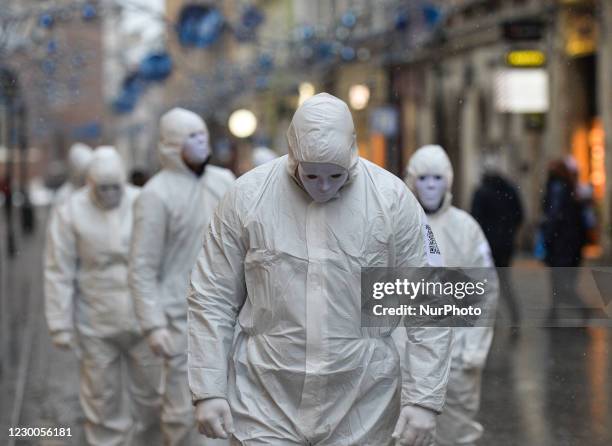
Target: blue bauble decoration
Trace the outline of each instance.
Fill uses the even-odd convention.
[[[350,29],[354,27],[357,21],[357,18],[354,12],[350,11],[348,11],[343,14],[341,18],[341,22],[343,26]]]
[[[271,71],[274,67],[274,60],[272,56],[272,55],[264,53],[265,54],[260,54],[257,61],[257,65],[260,70],[267,73]]]
[[[425,5],[423,8],[423,13],[426,23],[429,27],[433,27],[439,23],[442,15],[440,10],[436,7],[432,5]]]
[[[38,22],[40,26],[48,29],[53,27],[55,21],[53,15],[49,13],[44,13],[39,17],[39,21]]]
[[[56,41],[54,40],[50,40],[47,44],[47,53],[48,55],[52,55],[56,53],[57,52],[57,48],[58,46]]]
[[[163,81],[169,77],[173,68],[173,63],[169,54],[165,52],[161,52],[159,53],[154,53],[146,57],[140,64],[138,73],[141,79],[148,81]]]
[[[190,5],[183,8],[181,12],[177,26],[177,31],[180,44],[186,47],[206,48],[217,42],[223,29],[224,23],[224,17],[218,9],[212,6],[198,5]]]
[[[356,53],[355,49],[351,47],[346,46],[341,49],[340,53],[341,57],[344,61],[351,61],[355,59]]]
[[[244,11],[241,18],[241,24],[245,29],[253,30],[263,23],[265,17],[262,11],[260,11],[257,7],[253,6],[248,6]]]
[[[329,60],[335,56],[335,48],[332,42],[324,41],[318,43],[316,53],[316,57],[321,60]]]
[[[397,10],[395,17],[395,22],[394,26],[396,30],[401,31],[405,31],[408,29],[409,25],[409,15],[408,11],[404,8],[401,8]]]
[[[81,12],[81,13],[83,20],[87,21],[95,19],[97,16],[97,10],[95,6],[95,5],[88,3],[84,5],[83,6]]]
[[[309,25],[306,25],[300,28],[300,38],[305,41],[313,39],[315,36],[315,31],[314,27]]]

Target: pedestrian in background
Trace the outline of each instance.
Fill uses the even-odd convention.
[[[437,145],[427,145],[417,150],[411,158],[406,169],[406,183],[415,194],[426,213],[446,267],[473,268],[490,268],[494,266],[489,246],[480,226],[467,212],[452,206],[452,196],[450,192],[454,175],[451,163],[444,149]],[[479,411],[482,374],[494,334],[493,325],[484,327],[453,327],[454,337],[451,366],[445,405],[437,423],[436,442],[439,446],[474,445],[484,432],[483,426],[475,419]],[[494,310],[497,299],[497,281],[494,274],[488,284],[487,299],[487,306]]]
[[[53,343],[60,348],[75,348],[80,361],[80,401],[86,418],[85,429],[87,443],[91,445],[146,445],[159,443],[158,424],[161,395],[161,361],[152,354],[138,326],[127,281],[129,245],[132,232],[132,206],[140,190],[127,184],[121,159],[113,147],[96,148],[90,165],[87,186],[71,194],[55,212],[48,229],[45,263],[45,303],[46,317]],[[130,405],[126,407],[124,403],[127,394]]]
[[[523,208],[518,190],[515,186],[492,166],[487,166],[481,181],[473,196],[471,213],[482,229],[486,237],[490,247],[494,263],[498,270],[500,285],[500,296],[510,312],[510,321],[513,327],[518,327],[520,323],[520,312],[513,287],[509,268],[512,264],[515,248],[515,241],[517,233],[523,220]]]
[[[217,204],[236,178],[229,170],[207,164],[211,155],[208,130],[204,122],[196,113],[176,107],[163,115],[160,121],[160,140],[159,151],[163,169],[147,182],[135,204],[134,231],[130,255],[130,284],[140,325],[146,334],[151,349],[158,355],[164,358],[166,379],[161,418],[165,446],[203,444],[216,444],[213,440],[206,440],[195,433],[194,412],[187,380],[187,295],[190,273],[202,244],[204,231]]]
[[[585,219],[585,209],[583,203],[577,196],[577,182],[578,174],[575,162],[570,158],[551,161],[549,167],[543,202],[543,219],[541,228],[545,251],[545,262],[551,269],[552,305],[549,315],[549,322],[555,324],[558,320],[560,307],[567,307],[578,310],[586,317],[588,313],[576,291],[578,268],[582,260],[582,249],[587,240],[587,223]]]

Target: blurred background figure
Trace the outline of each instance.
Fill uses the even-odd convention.
[[[57,190],[54,200],[55,206],[58,206],[68,199],[73,192],[85,185],[86,176],[88,167],[93,155],[90,147],[85,144],[77,142],[71,146],[68,156],[68,167],[69,169],[67,181]]]
[[[523,208],[518,190],[513,183],[498,171],[492,158],[485,161],[483,178],[473,194],[471,213],[481,227],[489,244],[495,265],[498,269],[500,284],[500,296],[510,312],[510,321],[513,327],[518,327],[520,320],[520,312],[508,268],[512,265],[512,261],[515,250],[516,236],[523,220]]]
[[[576,291],[578,269],[582,261],[582,249],[587,241],[587,233],[589,221],[585,217],[587,208],[577,195],[577,182],[578,174],[575,161],[569,157],[552,161],[549,166],[543,201],[543,218],[541,229],[545,253],[545,263],[551,268],[552,306],[549,315],[549,322],[553,324],[557,322],[559,315],[559,310],[562,306],[581,311],[583,317],[588,317],[588,313]]]
[[[74,348],[80,360],[80,402],[86,418],[85,431],[88,444],[95,445],[159,444],[161,439],[156,437],[161,399],[161,361],[154,356],[139,329],[129,293],[127,279],[129,245],[132,231],[132,207],[140,190],[127,184],[122,160],[113,147],[105,146],[96,149],[90,162],[87,187],[72,194],[56,210],[49,225],[45,261],[45,290],[46,318],[53,342],[59,348]],[[81,162],[88,158],[82,150],[76,158]]]
[[[257,167],[272,160],[277,158],[279,156],[276,152],[264,146],[258,146],[253,149],[252,157],[252,161],[253,167]]]
[[[444,266],[464,268],[489,268],[494,266],[489,246],[482,230],[474,219],[466,212],[452,205],[451,189],[453,180],[453,170],[450,160],[442,147],[437,145],[426,145],[417,150],[411,158],[406,169],[406,183],[423,206],[444,260]],[[484,434],[483,426],[475,420],[480,407],[481,382],[482,374],[493,337],[494,329],[490,327],[457,327],[453,329],[454,335],[451,366],[445,405],[441,414],[437,420],[436,445],[473,445]],[[490,280],[488,296],[491,309],[495,307],[497,296],[497,282]]]
[[[202,238],[213,211],[236,177],[228,170],[208,164],[211,154],[208,129],[203,119],[194,112],[181,108],[174,108],[161,116],[159,151],[163,169],[151,178],[136,201],[134,212],[134,234],[130,254],[130,286],[134,300],[139,324],[145,332],[150,347],[156,355],[164,359],[165,383],[161,417],[164,445],[171,446],[198,444],[220,444],[214,440],[206,440],[196,435],[193,409],[187,379],[187,295],[190,271],[202,246]]]
[[[131,170],[129,177],[130,177],[130,183],[135,186],[139,187],[143,187],[146,183],[148,181],[149,177],[148,173],[144,169],[136,168]]]

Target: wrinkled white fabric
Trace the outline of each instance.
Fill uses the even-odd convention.
[[[81,385],[80,399],[87,421],[85,429],[88,443],[94,445],[140,444],[142,437],[150,438],[156,427],[161,393],[161,362],[154,358],[144,342],[138,326],[127,284],[129,242],[132,230],[132,206],[140,190],[122,183],[124,177],[122,165],[109,161],[119,156],[111,149],[105,149],[92,158],[87,187],[75,192],[54,212],[48,228],[45,264],[45,307],[47,322],[53,337],[57,338],[59,333],[76,333],[80,353]],[[93,191],[102,177],[119,181],[124,191],[120,204],[112,210],[103,209],[93,198]],[[130,407],[122,407],[126,392],[129,396]],[[127,364],[127,381],[122,374],[122,362]],[[105,172],[101,176],[91,172]]]
[[[163,168],[145,186],[135,204],[134,213],[134,232],[130,254],[130,284],[140,325],[147,332],[159,327],[169,327],[172,336],[171,343],[179,354],[165,361],[166,377],[166,387],[162,415],[162,427],[167,445],[185,444],[191,435],[195,434],[193,413],[186,376],[186,344],[187,293],[189,282],[189,274],[199,251],[205,228],[216,206],[235,179],[229,170],[207,165],[202,175],[197,176],[186,166],[181,157],[182,148],[186,139],[194,132],[205,130],[204,121],[194,113],[183,109],[172,109],[161,118],[159,151]]]
[[[486,268],[494,266],[487,241],[478,223],[466,212],[451,205],[452,197],[450,190],[453,177],[452,166],[444,150],[439,146],[426,146],[416,151],[408,163],[406,183],[414,191],[419,177],[429,175],[442,175],[448,186],[443,204],[436,212],[428,214],[428,219],[447,267]],[[455,334],[451,377],[448,386],[448,396],[446,406],[438,421],[438,441],[442,444],[470,444],[482,435],[482,426],[474,420],[479,404],[481,370],[484,366],[493,336],[493,327],[483,327],[469,328],[454,328]],[[488,288],[489,303],[493,309],[497,302],[498,286],[497,281],[489,281]]]
[[[71,146],[68,156],[68,162],[69,172],[68,179],[57,191],[54,198],[54,205],[58,206],[62,203],[76,190],[84,185],[87,171],[93,155],[92,150],[90,147],[82,143],[77,142]]]
[[[236,439],[246,445],[292,444],[341,445],[388,445],[399,414],[401,396],[402,404],[416,404],[438,411],[442,408],[450,361],[450,329],[409,329],[404,383],[401,393],[399,355],[389,335],[394,328],[361,328],[360,274],[362,266],[427,266],[424,235],[425,215],[412,194],[398,178],[381,168],[358,157],[351,115],[345,103],[325,93],[310,98],[297,110],[288,132],[289,154],[254,169],[239,178],[215,211],[192,275],[189,299],[189,381],[194,401],[210,398],[227,398],[232,411]],[[295,176],[298,162],[336,163],[349,171],[350,178],[334,199],[322,204],[313,201]],[[241,329],[232,348],[236,322]]]
[[[263,164],[273,160],[277,158],[278,154],[272,150],[264,146],[254,147],[252,154],[252,161],[253,167],[257,167]]]

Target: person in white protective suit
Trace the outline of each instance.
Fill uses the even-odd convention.
[[[67,181],[57,190],[53,202],[54,206],[59,206],[75,191],[85,185],[85,181],[88,167],[93,155],[92,150],[90,147],[82,143],[77,142],[71,146],[68,156],[69,174]]]
[[[165,445],[203,444],[204,439],[197,435],[187,379],[187,294],[190,272],[199,251],[204,231],[217,204],[236,177],[228,170],[207,164],[210,156],[209,136],[205,123],[198,115],[185,109],[175,108],[163,115],[160,121],[161,138],[159,148],[163,169],[148,181],[135,204],[134,231],[130,256],[130,283],[138,318],[153,351],[165,359],[166,380],[161,419]]]
[[[152,354],[138,326],[127,282],[129,245],[132,231],[132,206],[140,190],[125,183],[125,175],[122,162],[114,147],[105,146],[95,149],[88,172],[87,186],[74,193],[57,209],[48,229],[44,276],[45,281],[46,317],[53,343],[60,348],[75,348],[80,361],[80,401],[86,418],[85,431],[88,444],[105,446],[159,443],[158,421],[161,401],[162,365],[160,360]],[[127,393],[130,407],[123,404]]]
[[[189,381],[200,431],[210,437],[232,437],[232,445],[342,445],[381,446],[393,444],[429,446],[437,414],[442,409],[450,361],[451,333],[449,329],[408,329],[407,366],[403,371],[404,384],[400,391],[399,355],[389,334],[394,328],[361,328],[360,274],[362,266],[428,266],[428,255],[425,247],[426,219],[421,207],[402,181],[383,169],[358,156],[353,121],[346,103],[324,92],[305,101],[296,112],[288,131],[289,154],[252,170],[240,177],[215,211],[192,275],[189,299]],[[234,324],[241,326],[233,347]]]
[[[406,169],[406,183],[415,194],[424,208],[443,257],[445,266],[465,268],[490,268],[494,266],[486,237],[478,224],[470,214],[451,205],[452,197],[450,192],[453,178],[453,171],[449,158],[442,147],[435,145],[427,145],[417,150],[412,156]],[[454,340],[451,370],[447,391],[446,404],[438,420],[436,441],[440,446],[451,445],[473,445],[481,436],[484,428],[475,420],[480,404],[481,376],[493,336],[493,326],[489,327],[454,327]],[[487,299],[491,309],[495,307],[498,292],[497,277],[495,273],[488,284]]]
[[[253,167],[257,167],[263,164],[273,160],[277,158],[278,154],[272,150],[264,146],[258,146],[253,149],[252,156],[252,161]]]

